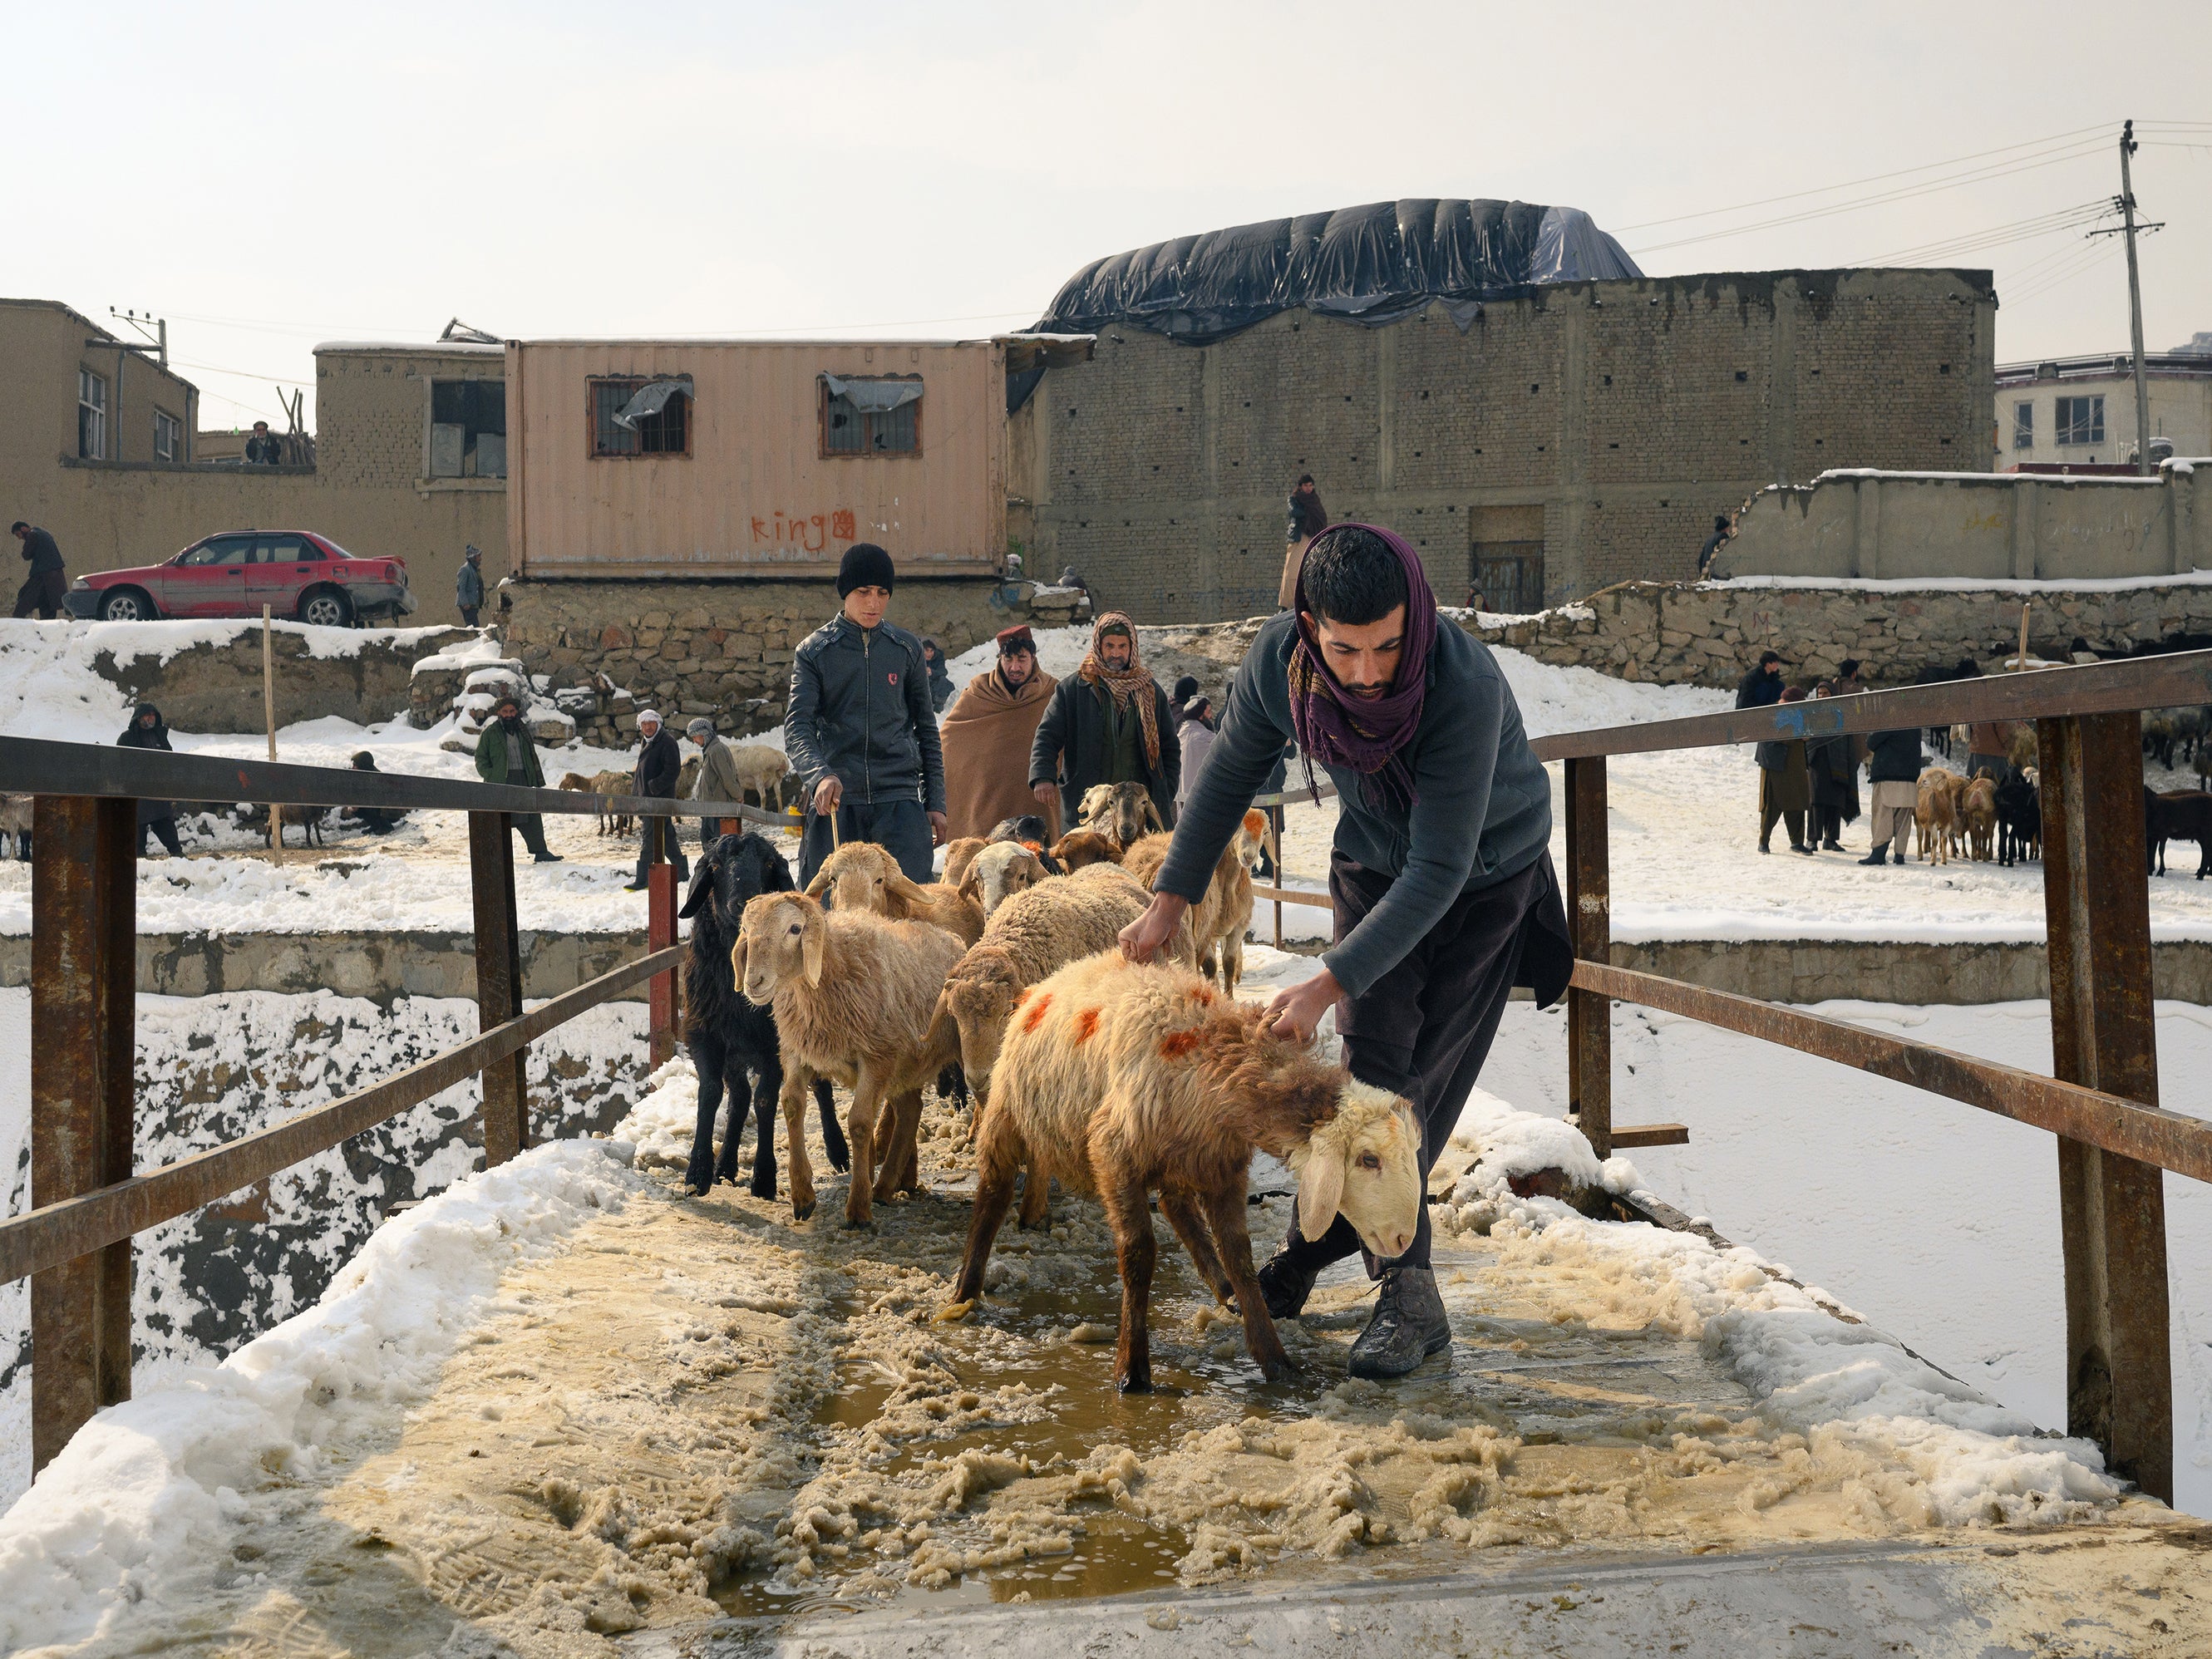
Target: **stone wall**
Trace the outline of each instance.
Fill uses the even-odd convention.
[[[590,686],[599,675],[636,700],[648,700],[680,729],[682,717],[703,714],[716,718],[726,735],[746,735],[781,724],[795,647],[837,613],[835,586],[826,581],[595,581],[562,580],[508,582],[501,586],[503,646],[531,674],[548,676],[554,692]],[[1005,588],[981,580],[915,580],[896,589],[889,619],[903,629],[935,640],[952,657],[1016,622],[1049,629],[1089,615],[1079,593],[1018,582]],[[607,718],[617,722],[629,712],[610,696]],[[990,602],[996,592],[1008,600],[1004,609]]]
[[[454,627],[359,630],[307,629],[296,623],[277,623],[272,628],[271,652],[279,726],[334,715],[362,725],[390,720],[410,708],[411,669],[416,662],[469,636],[468,630]],[[135,654],[127,647],[99,649],[93,658],[94,671],[132,699],[157,704],[169,725],[181,730],[204,733],[262,732],[264,729],[260,625],[240,621],[227,640],[185,647],[163,658],[156,643]],[[102,626],[127,641],[131,624]]]
[[[1605,590],[1583,602],[1519,618],[1456,611],[1445,613],[1474,636],[1558,665],[1586,667],[1627,680],[1732,688],[1760,651],[1771,647],[1785,655],[1793,681],[1832,675],[1846,658],[1857,658],[1869,688],[1908,684],[1923,667],[1948,667],[1968,656],[1991,671],[2015,649],[2022,598],[2031,599],[2030,652],[2061,662],[2076,636],[2104,655],[2127,655],[2148,648],[2212,646],[2212,580],[2184,580],[2116,589],[2044,589],[2027,594],[2002,589],[1899,589],[1881,586],[1626,583]],[[1252,617],[1238,623],[1140,629],[1146,665],[1164,678],[1188,672],[1217,696],[1265,618]]]
[[[1544,604],[1627,580],[1687,578],[1713,519],[1760,489],[1845,465],[1948,471],[1986,466],[1992,407],[1994,299],[1985,271],[1884,270],[1741,273],[1563,284],[1488,303],[1464,333],[1440,307],[1381,330],[1292,311],[1196,349],[1131,326],[1102,330],[1092,362],[1049,369],[1010,432],[1010,532],[1030,544],[1030,570],[1080,569],[1101,603],[1155,622],[1209,622],[1272,605],[1283,554],[1286,490],[1301,471],[1312,471],[1332,515],[1389,524],[1419,548],[1440,596],[1463,598],[1477,557],[1539,556]]]

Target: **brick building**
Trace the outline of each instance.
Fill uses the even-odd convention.
[[[1272,610],[1284,550],[1285,497],[1297,475],[1310,470],[1333,515],[1389,523],[1420,546],[1439,597],[1456,603],[1479,570],[1492,609],[1554,604],[1625,580],[1687,578],[1713,519],[1765,486],[1844,466],[1949,471],[1984,468],[1993,428],[1995,295],[1987,270],[1860,270],[1731,274],[1562,283],[1485,303],[1463,331],[1440,305],[1381,329],[1290,310],[1212,345],[1188,348],[1133,326],[1102,328],[1091,362],[1053,368],[1011,422],[1009,533],[1037,574],[1076,567],[1101,605],[1127,607],[1148,622],[1204,621]]]
[[[362,556],[398,556],[407,562],[422,623],[454,620],[453,579],[466,544],[483,549],[489,574],[498,574],[506,546],[504,351],[499,344],[335,343],[316,348],[317,434],[312,465],[244,467],[236,459],[243,442],[220,460],[198,448],[196,390],[67,307],[48,301],[0,299],[0,523],[25,518],[55,532],[71,574],[159,562],[215,531],[252,527],[317,531]]]

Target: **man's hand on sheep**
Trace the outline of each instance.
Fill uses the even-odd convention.
[[[1189,901],[1170,893],[1155,893],[1144,914],[1123,928],[1118,937],[1122,955],[1132,963],[1145,963],[1153,962],[1176,930],[1190,907]]]
[[[1262,1017],[1262,1025],[1276,1036],[1302,1045],[1311,1039],[1322,1015],[1343,997],[1342,988],[1325,967],[1310,979],[1279,990],[1269,1002]]]

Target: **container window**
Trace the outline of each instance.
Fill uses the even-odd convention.
[[[916,456],[921,453],[922,381],[921,376],[845,377],[824,374],[820,378],[820,453],[825,458],[857,458],[872,456]]]
[[[690,375],[600,379],[591,381],[592,453],[595,457],[669,456],[690,454],[693,384]]]

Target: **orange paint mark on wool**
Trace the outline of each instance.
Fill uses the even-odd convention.
[[[1049,993],[1038,997],[1025,1019],[1024,1028],[1026,1032],[1035,1033],[1046,1017],[1053,999]]]
[[[1077,1018],[1075,1042],[1079,1046],[1091,1039],[1096,1033],[1099,1021],[1100,1011],[1095,1008],[1081,1010]]]
[[[1171,1033],[1161,1041],[1158,1050],[1163,1059],[1176,1060],[1186,1057],[1200,1045],[1202,1028],[1193,1028]]]

